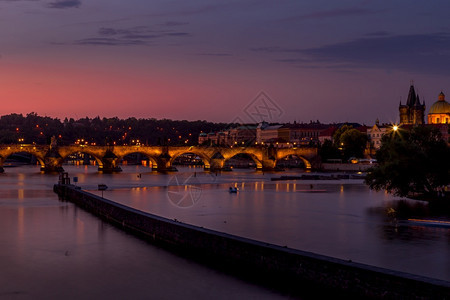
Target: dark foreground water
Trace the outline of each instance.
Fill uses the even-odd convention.
[[[203,173],[201,169],[181,168],[179,173],[165,174],[152,173],[147,168],[127,166],[121,174],[98,174],[95,167],[65,167],[71,178],[76,177],[81,188],[100,195],[96,185],[103,183],[109,186],[103,197],[146,211],[184,222],[272,243],[377,266],[450,281],[450,229],[445,227],[429,227],[395,222],[383,212],[398,200],[384,193],[372,192],[358,180],[275,182],[269,179],[286,173],[270,174],[240,171],[218,174]],[[0,297],[5,299],[46,298],[96,298],[173,299],[184,298],[209,299],[213,297],[222,299],[283,298],[279,293],[247,283],[169,253],[116,229],[69,203],[59,201],[51,189],[58,176],[39,174],[37,167],[6,168],[6,173],[0,175],[0,287]],[[238,193],[228,193],[229,186],[240,188]]]
[[[280,294],[248,283],[179,257],[146,243],[111,226],[69,203],[61,202],[51,190],[58,176],[40,175],[36,167],[7,168],[6,173],[0,176],[0,299],[212,299],[272,299],[283,298]]]

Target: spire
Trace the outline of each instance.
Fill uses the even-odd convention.
[[[421,106],[420,101],[418,93],[416,99],[416,100],[414,104],[414,106],[419,107],[417,106]]]
[[[406,105],[410,107],[414,105],[416,101],[416,94],[414,88],[413,82],[410,82],[413,84],[411,84],[407,100]]]
[[[438,101],[445,101],[445,95],[442,91],[442,89],[438,97]]]

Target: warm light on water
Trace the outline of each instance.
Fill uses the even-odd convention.
[[[180,173],[158,174],[147,168],[128,165],[121,174],[99,174],[96,167],[64,166],[70,177],[78,177],[77,185],[99,195],[98,184],[105,184],[109,187],[104,193],[104,197],[142,210],[180,221],[254,239],[358,262],[446,280],[450,280],[450,229],[442,227],[407,225],[393,222],[383,212],[395,199],[388,194],[371,191],[358,180],[314,181],[270,181],[270,178],[291,173],[257,173],[241,170],[216,174],[204,173],[198,168],[180,168]],[[110,295],[139,298],[151,296],[158,298],[193,297],[207,299],[223,294],[223,299],[245,296],[252,298],[275,298],[279,296],[264,289],[250,285],[172,255],[116,229],[69,203],[59,201],[51,189],[59,176],[39,174],[39,167],[6,168],[6,173],[0,175],[0,255],[1,281],[9,283],[0,287],[2,295],[21,293],[31,297],[36,296],[83,298]],[[238,187],[238,193],[228,193],[229,187]],[[170,181],[176,186],[166,187]]]
[[[39,167],[6,168],[6,174],[0,174],[0,249],[0,299],[212,299],[284,299],[282,295],[262,287],[256,286],[177,256],[142,241],[102,221],[70,203],[60,202],[52,190],[53,184],[57,182],[58,175],[48,175],[40,174]],[[70,175],[79,177],[79,186],[91,182],[96,185],[101,182],[108,182],[113,177],[96,173],[96,167],[78,167],[64,166]],[[123,187],[127,185],[127,191],[146,192],[147,186],[132,186],[136,173],[118,175],[116,183]],[[117,187],[113,182],[112,187]]]
[[[197,169],[195,178],[189,168],[179,168],[180,172],[163,175],[149,172],[143,174],[142,178],[127,184],[121,182],[128,177],[126,173],[110,177],[115,183],[111,183],[112,189],[106,194],[109,199],[152,213],[183,222],[263,241],[353,261],[446,280],[450,279],[450,271],[445,266],[449,258],[449,228],[413,227],[391,221],[383,211],[395,201],[395,197],[385,193],[370,191],[360,180],[288,181],[270,181],[270,178],[291,173],[261,173],[235,169],[233,172],[226,172],[216,175],[202,172]],[[190,205],[182,207],[176,206],[169,196],[167,182],[174,182],[174,177],[179,182],[184,182],[183,188]],[[130,184],[148,187],[130,194]],[[238,187],[238,193],[228,193],[229,187]],[[417,263],[410,263],[413,258]]]

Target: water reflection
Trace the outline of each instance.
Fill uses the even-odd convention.
[[[249,284],[173,255],[139,240],[101,221],[70,203],[60,202],[52,190],[52,186],[57,180],[57,176],[40,174],[39,168],[7,168],[5,175],[0,173],[0,255],[0,280],[6,284],[0,285],[0,294],[3,298],[68,299],[98,298],[123,299],[131,298],[140,299],[169,299],[188,298],[203,299],[220,298],[224,299],[237,298],[278,299],[283,297],[267,289]],[[77,184],[95,186],[99,180],[110,183],[120,191],[131,193],[132,182],[130,173],[116,177],[101,175],[91,168],[83,168],[67,168],[72,176],[77,176],[82,180]],[[137,194],[147,193],[148,189],[144,186],[136,186]],[[137,203],[146,201],[137,197]],[[165,190],[165,186],[156,189]]]
[[[450,279],[450,239],[449,228],[425,227],[402,223],[397,214],[394,219],[387,212],[388,207],[398,212],[398,200],[385,192],[372,192],[358,180],[312,181],[270,181],[271,177],[280,176],[275,174],[237,170],[216,175],[196,169],[181,169],[178,173],[159,174],[144,168],[133,166],[126,166],[121,174],[99,174],[95,167],[66,167],[70,177],[77,176],[81,187],[100,196],[97,190],[98,183],[106,183],[110,189],[104,192],[104,197],[139,209],[184,222],[289,247],[397,270],[448,280]],[[67,203],[55,202],[51,188],[58,178],[40,174],[38,170],[9,170],[0,176],[0,227],[7,228],[11,224],[7,220],[12,218],[5,209],[12,208],[15,214],[13,223],[17,224],[14,233],[6,232],[4,239],[16,240],[21,236],[22,243],[30,243],[30,236],[43,237],[33,229],[39,229],[47,238],[51,232],[58,232],[51,247],[58,247],[64,257],[67,250],[70,256],[76,253],[76,248],[100,243],[94,252],[102,253],[105,243],[111,239],[111,228],[96,219],[89,219],[84,212]],[[168,197],[170,190],[187,196],[193,186],[200,192],[196,202],[189,206],[173,204],[174,200]],[[172,184],[176,176],[181,184],[188,178],[195,178],[195,182],[180,185]],[[56,216],[38,213],[46,208],[54,213],[55,206],[57,210]],[[227,192],[230,186],[239,187],[239,193]],[[128,242],[124,241],[122,246],[114,246],[127,252]],[[72,246],[57,246],[59,241],[69,242]],[[21,251],[26,252],[29,246],[21,244]],[[19,176],[26,185],[18,186]],[[85,253],[82,256],[94,260]]]
[[[382,238],[388,240],[393,240],[398,239],[402,241],[412,242],[416,243],[420,243],[428,241],[432,241],[445,240],[449,233],[449,230],[445,228],[438,228],[423,226],[418,226],[406,224],[398,223],[394,224],[385,225],[381,227]]]
[[[271,175],[252,175],[233,172],[219,175],[213,182],[201,181],[198,186],[202,191],[199,201],[191,207],[181,210],[167,201],[166,188],[147,186],[146,192],[141,188],[130,193],[125,190],[115,190],[109,195],[114,200],[153,213],[184,222],[280,245],[384,267],[448,280],[450,271],[444,265],[449,260],[448,247],[448,229],[437,229],[418,230],[413,226],[393,223],[384,211],[398,201],[394,197],[383,192],[372,192],[359,181],[343,180],[333,182],[325,181],[302,181],[270,182]],[[239,187],[239,192],[233,195],[227,192],[230,186]],[[428,248],[428,254],[424,256],[422,247]],[[416,263],[410,263],[413,256]],[[435,258],[429,258],[432,252]]]

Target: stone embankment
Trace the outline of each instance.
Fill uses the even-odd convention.
[[[374,166],[374,164],[365,164],[360,163],[356,164],[346,163],[323,163],[321,166],[321,170],[331,172],[364,172],[368,170],[369,168]]]
[[[364,298],[405,299],[450,299],[450,282],[432,279],[337,259],[248,239],[182,223],[140,211],[111,201],[81,190],[72,185],[59,184],[54,186],[54,190],[62,200],[67,200],[108,221],[153,243],[180,254],[272,288],[276,288],[289,295],[303,298],[324,296],[336,299],[341,296],[358,299]]]

